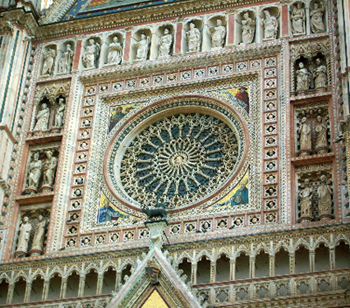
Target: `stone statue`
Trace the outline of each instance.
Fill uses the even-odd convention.
[[[263,11],[264,15],[264,20],[263,18],[262,23],[264,27],[264,40],[275,39],[277,38],[278,28],[278,23],[276,17],[272,16],[271,15],[269,10],[267,9]]]
[[[63,74],[66,73],[70,73],[71,71],[73,60],[74,52],[72,49],[71,44],[67,43],[66,47],[66,51],[64,52],[63,53],[59,63],[58,72]]]
[[[313,191],[311,187],[310,186],[309,181],[307,178],[304,183],[304,188],[299,192],[300,204],[300,220],[311,220],[311,208]]]
[[[311,151],[312,151],[311,134],[311,128],[309,124],[307,122],[307,118],[303,117],[301,121],[301,124],[298,130],[299,136],[299,156],[310,155]]]
[[[49,48],[47,51],[46,55],[44,55],[44,60],[42,70],[42,75],[46,75],[51,76],[53,75],[55,59],[56,57],[56,52],[54,48]]]
[[[46,225],[46,221],[42,215],[38,215],[38,220],[35,226],[35,231],[33,239],[32,246],[30,252],[31,255],[41,255],[43,251],[43,246],[45,233]]]
[[[24,216],[22,220],[22,223],[19,230],[18,242],[16,252],[15,251],[16,256],[22,256],[26,254],[28,250],[28,246],[30,238],[30,234],[32,229],[32,226],[30,222],[29,223],[29,218],[26,216]]]
[[[62,127],[63,126],[65,107],[65,102],[64,98],[59,98],[58,103],[58,105],[55,116],[55,121],[54,126],[58,128]]]
[[[249,17],[249,13],[247,12],[246,11],[243,15],[242,22],[241,20],[242,30],[242,44],[249,44],[253,42],[255,31],[255,21]]]
[[[150,37],[145,34],[146,33],[141,33],[141,39],[136,43],[133,45],[137,48],[136,55],[136,60],[147,60],[148,58],[149,49],[150,41]]]
[[[187,37],[188,48],[188,52],[196,52],[200,51],[201,39],[201,35],[199,29],[195,28],[195,24],[193,23],[191,23],[189,24],[190,28],[186,33]]]
[[[321,61],[318,57],[316,60],[317,67],[314,71],[315,81],[315,88],[318,89],[322,89],[326,88],[327,84],[327,67],[321,63]]]
[[[222,20],[218,19],[217,22],[217,26],[213,27],[210,28],[212,45],[212,49],[218,48],[222,48],[223,47],[225,42],[226,30],[224,26],[222,24]]]
[[[110,64],[120,64],[122,60],[122,48],[121,44],[120,44],[117,36],[114,36],[113,40],[109,45],[109,47],[107,57],[107,63]]]
[[[30,163],[28,169],[28,184],[27,188],[32,189],[35,191],[37,191],[42,173],[43,164],[41,160],[39,160],[39,156],[40,154],[41,153],[37,152],[33,154],[33,159]]]
[[[296,70],[296,90],[299,91],[309,90],[310,86],[311,78],[311,73],[304,67],[304,63],[303,62],[299,62],[299,70]]]
[[[291,18],[292,32],[294,35],[297,34],[305,34],[305,11],[303,6],[302,8],[302,4],[303,3],[299,2],[295,5],[293,5],[291,14]]]
[[[315,126],[315,130],[317,135],[316,142],[315,150],[317,153],[318,154],[327,153],[329,148],[328,146],[327,133],[327,127],[323,122],[323,120],[321,116],[317,116],[317,122]]]
[[[159,45],[158,48],[158,57],[159,59],[169,57],[170,55],[170,50],[173,40],[172,33],[171,35],[169,29],[165,28],[164,31],[163,35],[160,39]]]
[[[41,108],[41,110],[37,113],[36,118],[36,123],[34,127],[33,131],[43,131],[48,129],[49,119],[50,115],[50,111],[46,103],[42,103]]]
[[[90,38],[83,54],[82,59],[82,60],[84,67],[89,68],[96,68],[96,64],[98,57],[99,59],[100,51],[100,45],[92,38]]]
[[[43,171],[44,175],[43,180],[43,187],[50,187],[52,188],[54,181],[55,177],[55,173],[58,159],[57,158],[53,156],[53,152],[50,150],[45,151],[47,158],[44,163],[43,166]]]
[[[325,10],[324,6],[322,1],[318,2],[314,2],[314,7],[310,12],[310,19],[311,29],[312,33],[320,33],[325,31],[325,25],[323,21],[323,17]]]
[[[320,177],[321,183],[317,190],[318,197],[318,201],[319,215],[322,216],[330,217],[332,213],[332,192],[330,188],[327,183],[327,176],[323,175]]]

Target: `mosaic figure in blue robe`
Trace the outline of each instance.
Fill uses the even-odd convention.
[[[104,204],[99,210],[98,222],[100,223],[102,222],[106,222],[119,219],[120,218],[129,218],[129,215],[125,215],[116,210],[112,207],[110,205],[108,201],[105,201]]]
[[[233,196],[227,201],[223,203],[217,204],[217,206],[224,206],[228,205],[232,206],[239,205],[245,204],[244,205],[248,204],[248,189],[245,184],[241,184],[240,188],[239,188]]]

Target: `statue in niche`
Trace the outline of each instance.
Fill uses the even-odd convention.
[[[40,153],[36,152],[33,156],[33,160],[29,163],[28,172],[28,184],[27,188],[32,190],[37,191],[42,173],[43,164],[41,160],[39,158]]]
[[[305,220],[311,220],[311,208],[313,191],[311,187],[310,188],[310,183],[308,179],[305,179],[304,186],[304,188],[299,192],[300,204],[300,221]]]
[[[53,75],[56,52],[54,48],[49,48],[47,51],[46,55],[44,55],[44,60],[42,70],[42,75],[52,76]]]
[[[74,52],[70,43],[67,43],[65,52],[63,52],[61,59],[59,63],[58,72],[62,74],[66,74],[71,72],[72,65],[73,61]]]
[[[318,200],[319,216],[323,218],[331,217],[332,213],[332,191],[327,183],[327,178],[324,174],[320,177],[321,183],[317,190],[318,198]]]
[[[310,17],[311,29],[312,33],[318,33],[325,32],[325,25],[323,21],[323,17],[325,10],[322,0],[319,3],[315,1],[314,3],[314,7],[310,12]]]
[[[305,34],[305,12],[304,7],[303,7],[301,2],[299,2],[295,5],[293,5],[291,15],[292,33],[295,35],[301,34]]]
[[[159,45],[158,48],[158,57],[159,59],[169,57],[170,55],[170,50],[173,40],[172,34],[170,32],[168,28],[165,28],[162,36],[160,39]]]
[[[18,240],[17,248],[15,254],[17,256],[23,256],[27,253],[28,249],[29,239],[30,241],[30,235],[32,228],[32,226],[27,216],[23,216],[22,223],[19,229],[19,233]]]
[[[48,149],[45,153],[47,157],[43,165],[43,175],[44,173],[43,179],[43,183],[42,187],[48,187],[52,189],[55,177],[55,173],[57,165],[58,160],[57,158],[53,156],[53,151],[49,150]]]
[[[34,127],[33,131],[43,131],[48,129],[49,119],[50,115],[50,111],[49,108],[46,103],[42,103],[41,108],[41,110],[37,113],[36,118],[36,123]]]
[[[62,127],[64,123],[64,114],[66,106],[65,107],[65,102],[64,98],[59,98],[58,101],[58,105],[55,116],[55,121],[54,126],[58,128]]]
[[[221,48],[224,46],[226,33],[226,29],[222,24],[222,20],[218,19],[217,21],[217,25],[214,27],[210,27],[212,45],[212,49]]]
[[[44,238],[45,234],[46,225],[46,221],[42,215],[38,215],[38,220],[35,225],[35,231],[33,239],[32,246],[30,250],[30,255],[41,255],[43,251]]]
[[[264,20],[263,18],[262,23],[264,27],[264,40],[275,39],[277,38],[278,28],[278,23],[276,17],[272,16],[271,15],[269,10],[267,9],[263,11],[264,15]]]
[[[315,150],[317,153],[318,154],[327,153],[329,148],[328,146],[327,133],[327,127],[323,122],[323,120],[321,116],[317,116],[317,122],[315,126],[316,136],[317,134]]]
[[[296,70],[296,90],[298,91],[302,91],[309,90],[310,86],[311,78],[311,74],[305,66],[303,62],[299,62],[299,68],[300,69]]]
[[[298,130],[299,138],[299,156],[310,155],[311,151],[312,151],[311,134],[311,128],[309,124],[307,122],[307,118],[303,117],[301,121],[301,124]]]
[[[201,37],[201,35],[199,29],[196,28],[194,23],[191,23],[189,24],[190,28],[186,33],[187,37],[188,48],[188,52],[196,52],[200,51]]]
[[[100,46],[96,41],[95,43],[95,39],[91,38],[90,38],[86,47],[85,48],[85,52],[83,53],[82,60],[84,67],[89,68],[96,68],[96,64],[98,57],[99,59],[100,51]]]
[[[326,88],[327,84],[327,67],[321,63],[321,61],[318,57],[316,60],[316,64],[317,66],[313,73],[314,73],[315,79],[315,88],[318,89],[322,89]]]
[[[247,12],[246,11],[243,15],[242,22],[241,20],[242,30],[242,44],[249,44],[253,42],[255,31],[255,21],[249,17],[249,13]]]
[[[149,51],[150,40],[150,36],[146,36],[146,34],[142,32],[140,40],[136,43],[133,45],[137,48],[136,55],[136,60],[147,60]]]
[[[113,40],[109,45],[109,47],[107,57],[107,63],[110,64],[120,64],[122,60],[122,47],[117,36],[114,36]]]

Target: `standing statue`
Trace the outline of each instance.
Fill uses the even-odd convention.
[[[65,102],[64,98],[59,98],[58,103],[58,105],[55,116],[55,121],[54,126],[58,128],[62,127],[63,125],[64,117],[65,107],[66,107],[64,102]]]
[[[74,51],[73,51],[70,43],[67,43],[65,52],[63,52],[61,59],[59,63],[58,72],[62,74],[67,74],[71,72],[72,65],[73,61]]]
[[[37,152],[33,154],[33,160],[29,163],[28,172],[28,184],[27,188],[32,190],[37,191],[42,173],[43,164],[41,160],[39,160],[39,156],[40,154],[41,153]]]
[[[28,246],[30,238],[30,234],[32,229],[32,226],[27,216],[23,216],[22,223],[20,227],[19,232],[17,248],[15,254],[17,256],[22,257],[20,256],[25,256],[28,250]]]
[[[277,38],[278,28],[278,23],[276,17],[272,16],[271,15],[269,10],[267,9],[263,11],[264,15],[265,18],[262,21],[262,23],[264,27],[264,40],[275,39]]]
[[[145,34],[146,33],[141,33],[141,39],[136,43],[133,45],[137,48],[136,55],[136,60],[147,60],[148,58],[149,49],[150,41],[150,37]]]
[[[317,135],[316,142],[315,150],[317,153],[318,154],[327,153],[329,148],[328,146],[327,133],[327,127],[323,122],[323,120],[321,116],[317,116],[317,122],[315,126],[315,130]]]
[[[213,27],[210,28],[212,45],[212,49],[217,48],[221,48],[223,47],[225,42],[226,30],[224,26],[222,24],[222,20],[218,19],[217,22],[217,26]]]
[[[302,8],[302,2],[298,2],[297,4],[292,7],[291,18],[292,29],[292,33],[295,35],[301,34],[305,34],[305,11],[303,6]]]
[[[307,122],[307,118],[303,117],[301,121],[301,124],[298,130],[299,136],[299,156],[310,155],[311,151],[312,151],[311,134],[311,128],[309,124]]]
[[[42,75],[52,76],[53,75],[56,52],[54,48],[49,48],[47,51],[46,55],[44,55],[44,60],[42,70]]]
[[[243,15],[243,18],[241,22],[242,28],[242,44],[248,44],[253,42],[255,31],[255,21],[249,17],[249,13],[247,12],[246,11]]]
[[[50,115],[50,111],[46,103],[42,103],[41,108],[41,110],[37,113],[36,118],[36,123],[34,127],[33,131],[43,131],[48,129],[49,119]]]
[[[90,38],[86,47],[85,48],[85,52],[83,53],[82,60],[84,67],[89,68],[96,68],[96,62],[100,55],[100,45],[92,38]]]
[[[194,23],[190,23],[190,29],[186,32],[187,38],[188,48],[188,52],[196,52],[200,51],[201,37],[201,35],[199,29],[195,28],[195,24]]]
[[[168,28],[165,28],[164,31],[163,35],[160,39],[159,45],[158,48],[158,59],[165,58],[170,56],[170,51],[173,40],[172,34],[170,34],[170,32]]]
[[[317,190],[318,197],[318,201],[319,215],[321,219],[326,217],[330,218],[332,215],[332,192],[328,184],[327,183],[327,178],[324,174],[320,177],[321,183]]]
[[[311,73],[304,67],[304,63],[303,62],[299,62],[299,70],[296,70],[296,90],[299,91],[309,90],[310,86],[311,78]]]
[[[120,64],[122,60],[122,48],[121,44],[120,44],[117,36],[114,36],[113,40],[109,45],[109,47],[107,57],[107,63],[110,64]]]
[[[322,0],[320,3],[316,2],[314,3],[314,7],[311,11],[310,13],[310,17],[311,29],[312,33],[318,33],[325,32],[325,25],[323,21],[323,17],[325,10]]]
[[[321,61],[318,57],[316,60],[317,67],[314,71],[315,81],[315,88],[318,89],[322,89],[326,88],[327,84],[327,67],[321,63]]]
[[[44,174],[43,179],[43,183],[42,187],[48,187],[52,188],[54,181],[55,177],[55,173],[58,159],[57,158],[53,156],[53,152],[50,150],[45,151],[47,158],[44,163],[43,166],[43,172]]]
[[[313,191],[311,187],[308,179],[305,179],[304,186],[304,188],[299,192],[300,204],[300,216],[299,221],[306,220],[311,220],[311,208]]]
[[[33,240],[30,251],[30,255],[41,255],[43,251],[44,238],[45,234],[46,225],[46,221],[42,215],[38,215],[38,220],[35,226],[35,231],[34,235]]]

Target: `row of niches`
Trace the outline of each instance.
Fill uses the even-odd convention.
[[[328,104],[314,107],[303,107],[295,110],[295,144],[296,154],[301,157],[305,157],[317,154],[325,154],[331,152],[331,127],[328,109]]]
[[[15,249],[14,256],[20,258],[31,256],[38,256],[43,254],[45,250],[46,244],[46,238],[49,221],[50,211],[48,207],[43,207],[38,209],[37,207],[33,207],[33,208],[21,211],[19,222],[18,231],[15,236],[14,245]]]
[[[233,33],[233,45],[243,45],[278,39],[280,35],[282,24],[280,16],[280,8],[276,6],[264,6],[238,11],[235,15],[235,25],[229,25],[227,14],[222,14],[185,18],[181,38],[181,51],[176,53],[186,54],[221,49],[228,45],[228,34]],[[127,58],[134,62],[168,58],[175,54],[175,41],[177,24],[169,22],[165,24],[156,24],[144,26],[134,29],[131,36],[131,42],[126,42],[126,30],[120,30],[113,33],[90,36],[83,41],[81,60],[79,66],[79,70],[103,67],[107,65],[118,65],[123,62],[125,46],[131,44],[130,53]],[[310,3],[298,2],[291,4],[289,18],[291,35],[302,35],[326,32],[327,26],[324,1],[311,1]],[[66,74],[71,72],[75,48],[75,41],[69,40],[64,42],[47,44],[44,48],[41,71],[41,75],[50,77],[56,74]]]
[[[297,174],[297,190],[296,194],[297,202],[297,218],[298,222],[306,222],[330,219],[334,218],[334,214],[335,210],[334,206],[333,197],[334,196],[332,174],[330,170],[325,170],[321,171],[317,171]]]

